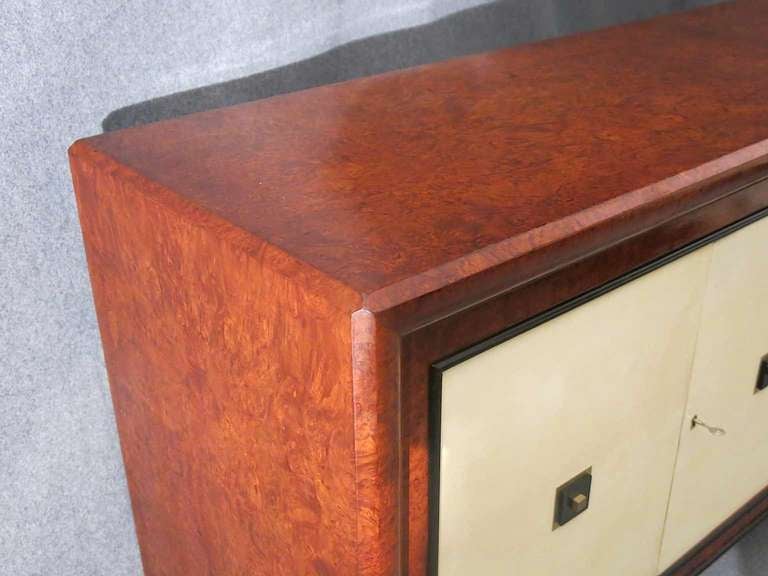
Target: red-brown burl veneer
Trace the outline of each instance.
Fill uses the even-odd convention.
[[[381,75],[89,138],[74,144],[69,154],[144,568],[148,575],[426,575],[429,528],[428,374],[431,363],[613,279],[768,206],[768,1],[728,3],[612,29]],[[714,540],[706,554],[733,541],[730,537]]]

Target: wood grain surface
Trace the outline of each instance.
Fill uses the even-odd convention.
[[[322,287],[308,281],[300,270],[279,269],[266,251],[250,252],[221,236],[221,229],[204,214],[174,212],[158,201],[164,191],[104,159],[75,153],[72,165],[94,294],[144,568],[148,576],[356,574],[356,511],[351,369],[351,314],[322,296]]]
[[[546,251],[557,241],[589,230],[590,235],[610,228],[615,235],[631,233],[641,212],[654,212],[705,182],[751,164],[765,168],[768,152],[768,111],[764,96],[768,89],[768,1],[744,0],[591,33],[356,80],[94,137],[88,144],[368,297],[367,308],[380,311],[498,265],[521,252]]]
[[[743,0],[588,34],[358,80],[85,139],[70,148],[74,182],[143,561],[148,576],[335,574],[375,576],[425,576],[428,538],[428,373],[431,363],[632,270],[768,206],[768,0]]]

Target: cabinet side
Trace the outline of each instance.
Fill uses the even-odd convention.
[[[83,143],[77,143],[69,152],[97,313],[141,553],[146,575],[343,575],[356,573],[356,536],[350,309],[356,305],[352,296],[270,246],[243,237],[244,233],[191,205],[172,198],[173,194]]]

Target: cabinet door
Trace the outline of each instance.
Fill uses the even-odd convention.
[[[768,390],[755,394],[760,359],[768,352],[768,219],[763,219],[713,244],[711,268],[703,305],[700,330],[692,375],[686,419],[681,431],[680,447],[663,546],[660,568],[666,568],[696,544],[768,484]],[[725,429],[726,436],[714,436],[699,426],[692,428],[689,423],[695,415],[707,423]]]
[[[709,246],[668,265],[442,372],[441,384],[438,575],[442,576],[492,575],[655,576],[666,511],[710,253]],[[556,488],[591,466],[592,484],[589,508],[562,526],[553,529]]]

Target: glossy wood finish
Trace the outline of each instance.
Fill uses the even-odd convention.
[[[71,147],[73,174],[146,574],[363,574],[372,576],[425,575],[428,531],[428,368],[433,362],[611,280],[768,205],[768,110],[763,99],[768,83],[768,1],[725,4],[624,27],[383,75],[86,139]]]
[[[400,451],[399,336],[384,326],[368,310],[362,309],[352,314],[353,368],[353,387],[357,492],[357,509],[359,574],[367,576],[398,574],[403,544],[399,511],[401,507],[402,478]]]
[[[312,283],[289,263],[273,261],[267,251],[244,250],[204,213],[171,211],[162,201],[164,190],[82,149],[72,163],[94,294],[144,567],[147,575],[257,574],[294,576],[298,574],[352,574],[356,572],[356,509],[349,313],[322,296],[322,285]]]
[[[763,99],[768,87],[768,2],[752,0],[721,5],[617,28],[386,74],[98,136],[87,143],[171,190],[313,267],[364,296],[364,306],[377,313],[421,297],[534,252],[561,259],[565,252],[588,249],[590,243],[575,244],[571,239],[585,235],[604,244],[670,215],[670,210],[702,202],[696,191],[703,183],[768,162],[768,112]]]

